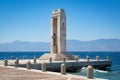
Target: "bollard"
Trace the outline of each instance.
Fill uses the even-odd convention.
[[[49,62],[52,63],[52,58],[49,58]]]
[[[8,66],[8,60],[5,59],[4,62],[4,66]]]
[[[63,62],[61,65],[61,74],[64,74],[62,75],[66,74],[66,66]]]
[[[36,56],[34,56],[34,63],[36,63]]]
[[[92,79],[93,79],[93,68],[90,64],[88,67],[87,74],[87,78]]]
[[[14,65],[17,69],[18,65],[18,62],[17,59],[14,63],[16,64]]]
[[[109,60],[109,56],[106,56],[106,59]]]
[[[79,59],[79,58],[80,57],[76,57],[75,59],[77,63]]]
[[[63,58],[63,62],[67,61],[66,60],[66,58]]]
[[[26,63],[26,68],[29,69],[31,69],[31,62],[29,60],[27,64]]]
[[[20,59],[16,58],[17,63],[19,64],[19,60]]]
[[[96,56],[96,60],[99,61],[100,60],[100,56]]]
[[[41,67],[43,72],[46,72],[46,63],[44,63],[46,62],[42,63]]]
[[[90,57],[88,56],[86,56],[87,61],[89,62]]]

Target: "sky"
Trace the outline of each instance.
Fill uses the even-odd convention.
[[[50,40],[50,19],[52,11],[53,10],[61,8],[65,10],[66,18],[67,26],[66,24],[67,29],[66,31],[67,39],[73,39],[77,40],[86,41],[100,39],[120,39],[120,0],[0,0],[0,43],[11,42],[17,40],[23,41],[40,42],[49,42]]]

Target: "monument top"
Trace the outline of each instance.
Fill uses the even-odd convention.
[[[55,9],[57,10],[53,10],[52,13],[52,17],[59,16],[61,15],[65,17],[65,14],[64,9]]]

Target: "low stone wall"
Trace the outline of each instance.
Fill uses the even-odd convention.
[[[83,67],[87,67],[88,65],[92,65],[94,68],[99,69],[104,69],[105,71],[106,67],[110,67],[111,65],[111,61],[88,61],[90,62],[85,61],[83,62],[55,62],[53,63],[49,62],[51,63],[46,63],[46,70],[51,71],[60,71],[60,67],[62,63],[66,64],[66,70],[69,71],[74,71],[79,70]],[[41,67],[42,63],[35,63],[31,64],[31,66],[32,69],[37,69],[41,70]],[[20,64],[17,66],[22,67],[26,67],[26,64]]]

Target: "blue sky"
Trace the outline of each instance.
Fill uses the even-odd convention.
[[[120,39],[120,0],[0,0],[0,43],[9,42],[17,40],[25,41],[40,42],[40,41],[49,42],[50,40],[50,19],[52,10],[60,8],[62,8],[65,10],[67,21],[67,39],[75,39],[85,41],[99,39],[108,39],[115,38]]]

